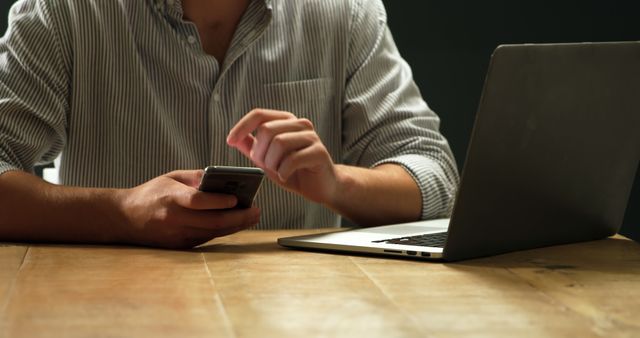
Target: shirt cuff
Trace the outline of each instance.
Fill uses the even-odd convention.
[[[5,150],[5,144],[2,144],[5,142],[4,138],[0,138],[0,152],[0,175],[1,175],[8,171],[12,171],[16,170],[20,171],[24,171],[14,156],[10,156]]]
[[[403,155],[383,160],[374,164],[371,168],[384,164],[397,164],[403,167],[413,178],[420,189],[422,200],[422,206],[421,219],[445,218],[450,217],[457,187],[457,180],[450,179],[450,177],[457,177],[457,173],[446,173],[444,166],[433,159],[419,155]]]
[[[17,166],[13,165],[9,163],[0,161],[0,175],[4,174],[5,172],[12,171],[24,171],[23,169]]]

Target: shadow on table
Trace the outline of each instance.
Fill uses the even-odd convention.
[[[73,243],[50,243],[28,242],[0,242],[0,248],[20,247],[44,248],[65,250],[70,252],[92,250],[103,253],[108,252],[117,252],[128,251],[133,254],[143,252],[163,254],[181,253],[264,253],[282,251],[287,250],[281,247],[275,242],[271,243],[267,242],[259,243],[208,243],[192,249],[166,249],[154,247],[126,245],[81,244]]]
[[[495,268],[511,269],[526,268],[533,268],[542,271],[575,272],[591,271],[615,274],[629,274],[640,273],[640,245],[634,241],[618,238],[609,238],[602,240],[554,246],[514,252],[495,256],[450,263],[445,263],[449,267],[454,269]]]
[[[212,243],[203,245],[188,251],[208,253],[234,253],[238,254],[247,253],[264,253],[277,252],[286,250],[274,242],[264,242],[260,243]]]
[[[351,257],[364,264],[394,264],[393,262],[405,261],[411,264],[443,264],[449,268],[471,272],[489,269],[504,269],[533,268],[542,271],[571,272],[594,271],[615,274],[640,274],[640,244],[626,239],[612,238],[596,241],[555,246],[515,252],[494,256],[449,263],[421,261],[397,257],[309,250],[294,250],[281,247],[276,243],[275,238],[259,238],[242,242],[232,239],[220,238],[190,250],[170,250],[131,246],[112,246],[81,244],[19,243],[0,243],[0,246],[25,246],[55,248],[86,254],[88,248],[98,255],[111,255],[119,252],[134,255],[141,254],[175,258],[187,257],[196,254],[206,253],[215,255],[220,253],[219,258],[230,257],[226,254],[241,255],[290,253],[301,259],[314,259],[313,255],[329,255]]]

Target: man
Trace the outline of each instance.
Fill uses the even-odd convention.
[[[0,240],[122,243],[177,248],[191,247],[258,224],[259,229],[338,226],[339,214],[364,226],[448,215],[458,176],[448,143],[438,131],[439,120],[422,99],[407,64],[400,58],[386,24],[385,9],[379,0],[21,0],[12,7],[8,29],[0,45]],[[269,177],[258,197],[256,207],[244,210],[229,209],[237,203],[234,196],[199,192],[196,188],[205,165],[261,166]],[[35,164],[50,161],[62,151],[59,186],[49,184],[29,173]]]

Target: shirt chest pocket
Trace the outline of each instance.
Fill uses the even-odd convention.
[[[290,112],[300,118],[304,117],[317,124],[331,118],[333,107],[334,107],[333,82],[330,78],[317,78],[308,80],[267,84],[263,86],[258,100],[259,108],[271,109]]]
[[[320,137],[325,146],[334,159],[341,159],[341,153],[340,149],[342,131],[341,110],[334,90],[335,86],[332,78],[319,78],[309,80],[268,84],[263,86],[258,100],[259,108],[271,109],[289,112],[300,118],[307,118],[313,123],[315,130]]]

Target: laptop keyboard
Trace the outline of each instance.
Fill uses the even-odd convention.
[[[441,232],[439,233],[435,233],[403,237],[388,239],[373,241],[375,243],[379,243],[396,244],[417,246],[434,247],[438,247],[443,248],[445,244],[447,238],[448,232]]]

